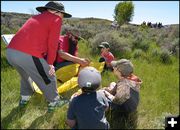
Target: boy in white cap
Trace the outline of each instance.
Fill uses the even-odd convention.
[[[78,95],[79,96],[74,97],[70,103],[67,114],[67,119],[66,123],[72,128],[83,129],[107,129],[109,128],[109,124],[105,116],[105,110],[107,110],[109,105],[108,104],[107,98],[105,96],[103,91],[96,91],[96,89],[100,86],[101,82],[101,76],[100,74],[95,68],[91,67],[85,67],[85,68],[81,70],[78,76],[78,84],[82,91],[82,94]]]

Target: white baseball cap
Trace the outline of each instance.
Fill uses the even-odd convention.
[[[101,76],[100,72],[93,67],[87,67],[83,68],[79,73],[78,78],[78,83],[80,88],[85,88],[89,90],[95,90],[100,86],[101,82]]]

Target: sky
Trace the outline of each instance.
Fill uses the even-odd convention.
[[[134,7],[134,15],[132,20],[131,23],[137,24],[141,24],[143,21],[148,22],[156,23],[160,22],[164,25],[173,24],[179,24],[179,1],[133,1]],[[63,3],[65,7],[65,11],[69,13],[74,17],[85,18],[90,18],[88,17],[107,19],[113,21],[114,19],[114,9],[116,5],[117,4],[122,1],[61,1],[61,3]],[[4,12],[12,12],[23,13],[32,14],[36,12],[36,7],[40,6],[44,6],[48,1],[1,1],[1,11]]]

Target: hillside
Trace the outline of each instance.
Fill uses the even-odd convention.
[[[72,18],[68,19],[64,19],[61,33],[64,33],[64,27],[68,27],[72,29],[73,30],[77,30],[81,36],[82,37],[87,40],[92,47],[94,51],[97,51],[96,47],[98,46],[96,45],[105,40],[112,44],[112,48],[111,48],[114,52],[115,53],[119,53],[119,51],[121,52],[122,58],[125,53],[128,53],[136,49],[145,50],[141,53],[148,50],[149,46],[152,46],[148,43],[150,42],[154,43],[154,46],[156,46],[164,50],[165,53],[173,54],[177,56],[179,55],[179,25],[169,25],[159,29],[160,28],[151,28],[142,26],[132,25],[133,24],[124,25],[118,28],[112,28],[111,25],[112,21],[107,20],[103,19],[91,18]],[[31,15],[27,14],[12,13],[2,12],[1,15],[1,34],[16,33],[17,31],[23,24]]]
[[[4,26],[8,27],[8,28],[17,30],[18,29],[24,24],[26,20],[32,16],[34,15],[27,14],[17,13],[1,12],[1,25]],[[71,17],[73,18],[65,19],[64,20],[64,24],[70,24],[72,26],[76,26],[74,25],[75,23],[77,27],[83,28],[85,26],[81,26],[81,24],[86,25],[86,24],[90,24],[95,25],[93,24],[101,25],[102,27],[102,22],[104,26],[109,26],[111,25],[111,21],[104,19],[92,18],[94,17],[90,18],[79,18]],[[3,33],[5,33],[3,29],[2,32]],[[12,32],[10,31],[9,33],[12,33],[13,31]]]
[[[115,55],[116,59],[125,58],[130,59],[134,65],[134,73],[142,79],[143,83],[140,90],[140,103],[137,112],[133,114],[134,118],[130,118],[126,123],[120,123],[115,119],[111,120],[109,112],[106,114],[110,123],[114,123],[118,126],[123,125],[127,126],[123,128],[140,129],[164,129],[164,120],[166,116],[172,115],[176,116],[179,115],[179,25],[170,25],[164,28],[152,28],[130,25],[124,25],[119,28],[111,28],[111,21],[103,19],[89,18],[74,18],[70,19],[64,19],[64,25],[80,32],[80,35],[86,40],[81,40],[78,44],[80,57],[86,57],[97,63],[99,56],[99,51],[96,46],[103,41],[108,41],[111,46],[111,52]],[[1,38],[1,128],[6,129],[70,129],[65,123],[67,109],[67,105],[57,110],[53,113],[47,113],[47,104],[45,101],[44,97],[36,93],[32,97],[26,109],[22,110],[18,109],[18,103],[20,96],[20,78],[16,70],[7,62],[6,55],[6,47]],[[32,16],[25,14],[9,13],[1,12],[1,34],[16,33],[17,31],[27,19]],[[110,82],[117,80],[112,72],[106,72],[102,74],[102,87],[108,86]],[[77,88],[76,89],[63,94],[61,95],[64,97],[69,98]],[[130,123],[131,119],[134,121]]]

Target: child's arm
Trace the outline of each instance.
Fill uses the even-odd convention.
[[[110,93],[108,91],[104,90],[104,93],[107,98],[111,101],[113,101],[115,97],[116,96],[114,96]]]
[[[105,90],[112,94],[113,94],[113,91],[116,85],[116,83],[115,82],[111,82],[109,86],[110,87],[106,87]]]
[[[69,106],[67,112],[67,116],[66,123],[69,127],[73,128],[76,124],[76,119],[74,105],[74,100],[72,100],[69,104]]]

